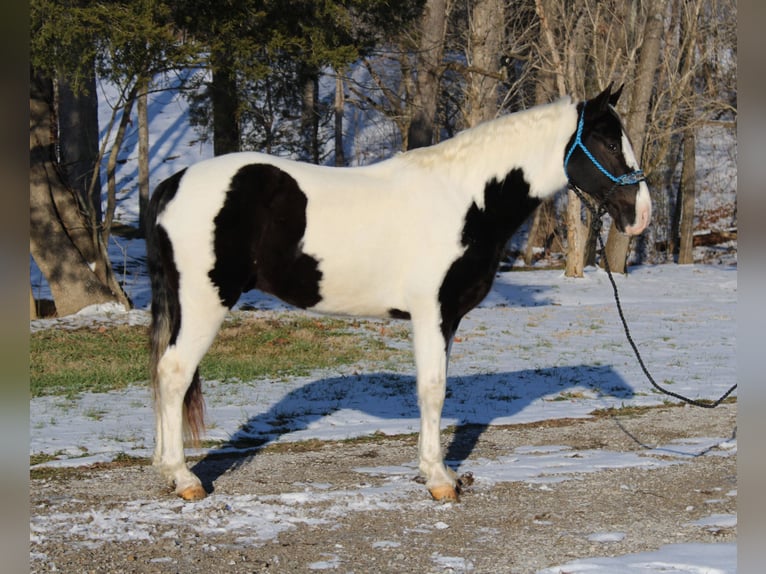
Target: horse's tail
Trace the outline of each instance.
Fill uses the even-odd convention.
[[[147,260],[151,289],[150,364],[150,377],[155,405],[155,409],[159,408],[159,376],[158,369],[159,363],[169,345],[174,342],[180,329],[181,317],[181,310],[179,298],[179,274],[173,255],[173,245],[164,228],[157,223],[157,218],[167,204],[174,196],[184,172],[183,170],[158,185],[151,198],[146,219],[146,238]],[[191,383],[184,396],[184,430],[196,446],[204,426],[204,407],[198,369],[195,370]]]

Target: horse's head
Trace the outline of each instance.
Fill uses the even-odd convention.
[[[614,108],[623,87],[611,94],[611,83],[600,95],[577,105],[578,117],[577,128],[565,149],[564,168],[570,183],[590,196],[610,214],[618,230],[630,235],[640,234],[648,225],[651,215],[651,202],[648,187],[622,123]]]

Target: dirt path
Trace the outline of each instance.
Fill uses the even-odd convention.
[[[303,444],[270,448],[247,459],[202,461],[196,467],[215,491],[202,503],[186,504],[170,495],[145,461],[128,460],[94,468],[36,471],[31,482],[31,572],[199,573],[304,572],[328,569],[343,572],[489,572],[526,573],[585,557],[622,555],[682,542],[735,542],[736,526],[706,526],[692,523],[711,515],[736,515],[736,450],[716,445],[700,457],[679,456],[675,448],[649,453],[643,445],[684,445],[681,439],[730,438],[736,431],[736,404],[728,404],[712,411],[687,408],[661,408],[584,420],[567,420],[506,427],[468,428],[443,436],[451,457],[465,468],[475,468],[476,482],[458,505],[433,503],[414,478],[415,437],[376,437],[345,442]],[[504,470],[523,466],[527,457],[556,456],[574,468],[548,469],[546,478],[505,478],[493,464]],[[634,465],[609,465],[613,459],[633,460]],[[566,472],[557,481],[550,478],[558,471]],[[584,460],[591,473],[576,466]]]

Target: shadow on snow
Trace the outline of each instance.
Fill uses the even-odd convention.
[[[224,445],[211,451],[193,467],[208,492],[213,492],[213,482],[226,472],[246,464],[260,448],[279,439],[282,435],[298,431],[309,431],[312,423],[345,410],[344,426],[349,437],[368,434],[373,420],[377,420],[381,429],[390,429],[392,433],[417,432],[420,427],[414,377],[389,373],[374,373],[325,378],[307,384],[290,392],[267,411],[252,417],[236,431]],[[566,392],[587,391],[590,396],[630,399],[634,391],[615,370],[608,366],[579,365],[525,370],[513,372],[456,376],[448,379],[443,419],[456,424],[453,438],[445,453],[446,463],[455,469],[468,458],[484,430],[497,418],[514,416],[533,402],[543,398],[566,400]],[[353,411],[365,413],[359,419],[359,432],[355,432]]]

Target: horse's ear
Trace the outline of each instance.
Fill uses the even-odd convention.
[[[624,84],[621,84],[619,88],[615,91],[610,94],[609,99],[609,104],[613,107],[615,107],[624,87]]]
[[[595,97],[589,102],[589,108],[596,111],[601,112],[606,111],[608,105],[611,104],[611,93],[612,83],[610,82],[608,86],[599,94]],[[620,88],[617,93],[618,98],[619,96]]]

